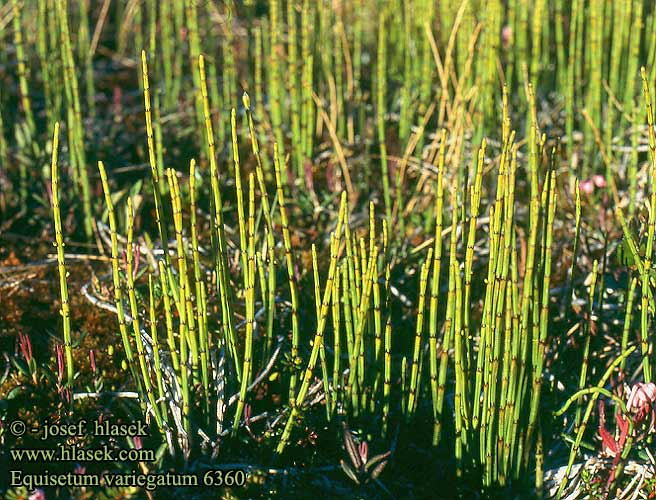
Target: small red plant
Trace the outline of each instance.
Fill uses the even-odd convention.
[[[631,436],[639,439],[638,432],[643,427],[642,438],[653,431],[656,418],[656,383],[637,383],[630,390],[625,390],[627,416],[623,415],[619,408],[615,411],[616,431],[615,436],[606,429],[605,404],[603,400],[599,400],[599,427],[598,431],[602,441],[602,454],[609,457],[613,458],[612,466],[607,483],[606,492],[615,479],[617,467],[622,457],[627,440]],[[644,430],[644,425],[649,422]],[[630,433],[631,427],[634,430]]]

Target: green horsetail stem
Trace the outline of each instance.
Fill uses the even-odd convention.
[[[506,178],[507,184],[506,188],[507,196],[505,218],[505,225],[503,229],[505,242],[503,258],[503,265],[500,292],[506,297],[499,297],[496,326],[499,336],[503,335],[503,361],[500,396],[498,401],[499,407],[497,414],[497,426],[500,435],[497,441],[495,457],[496,463],[493,471],[495,479],[501,484],[506,484],[508,457],[509,453],[505,452],[506,413],[509,403],[509,394],[510,378],[512,370],[513,346],[513,292],[512,288],[516,283],[514,276],[516,269],[516,248],[514,234],[515,177],[517,166],[517,145],[513,143],[511,152],[510,165]],[[514,142],[514,132],[509,137],[510,143]],[[500,339],[497,349],[502,348]],[[488,447],[492,448],[493,444],[488,441]],[[501,325],[503,320],[506,325]],[[510,278],[508,275],[510,266]],[[505,315],[502,314],[505,308]]]
[[[236,346],[237,342],[233,314],[233,309],[227,257],[227,246],[223,218],[223,205],[219,183],[219,173],[216,158],[213,129],[210,112],[204,58],[201,54],[198,58],[198,67],[200,74],[200,83],[209,159],[213,209],[211,216],[213,233],[217,244],[217,255],[214,256],[218,291],[220,295],[224,330],[230,352],[232,356],[238,380],[241,380],[241,366]]]
[[[585,325],[585,339],[582,362],[579,380],[579,390],[583,389],[586,384],[587,378],[587,371],[589,360],[589,355],[590,345],[593,327],[593,321],[592,317],[593,313],[593,304],[598,274],[598,261],[594,259],[588,298],[588,314],[589,316],[587,325]],[[577,406],[575,420],[575,429],[578,429],[581,422],[582,401],[579,401],[579,405]]]
[[[55,82],[51,81],[52,64],[48,57],[47,8],[47,4],[46,0],[38,0],[38,15],[37,50],[43,81],[44,96],[47,121],[47,130],[53,130],[56,117],[60,116],[55,102],[56,100],[53,94],[53,85]]]
[[[194,376],[189,359],[189,347],[191,343],[189,336],[187,310],[187,297],[189,293],[187,286],[187,275],[186,256],[184,248],[182,233],[182,215],[180,199],[175,172],[168,168],[166,172],[169,185],[177,246],[178,275],[179,279],[178,287],[179,295],[178,311],[179,319],[179,347],[181,367],[181,385],[183,398],[182,409],[183,428],[188,434],[190,430],[189,411],[190,407],[190,394],[188,377],[190,373]]]
[[[366,405],[366,393],[367,389],[365,381],[365,371],[366,365],[365,353],[367,350],[366,339],[372,336],[371,326],[372,326],[370,306],[371,302],[371,297],[373,293],[373,284],[374,278],[372,275],[371,282],[371,289],[369,292],[369,297],[365,312],[366,317],[363,321],[363,329],[366,323],[366,331],[363,330],[361,346],[358,355],[358,387],[362,389],[361,396],[361,403],[364,408]],[[373,269],[368,263],[366,245],[363,237],[359,239],[360,246],[361,266],[364,271],[376,273],[375,264],[375,260]],[[368,275],[363,276],[363,282]]]
[[[363,286],[362,293],[357,313],[357,319],[350,368],[348,384],[348,390],[351,395],[352,402],[357,400],[357,394],[355,390],[357,378],[359,391],[363,389],[362,382],[364,379],[364,335],[367,322],[373,280],[377,279],[376,275],[376,263],[378,255],[378,247],[373,247],[368,265],[363,278]],[[358,414],[359,410],[359,404],[356,404],[354,408],[355,413]]]
[[[464,301],[465,307],[463,313],[463,327],[468,338],[470,336],[471,294],[471,285],[473,265],[473,260],[477,226],[479,214],[482,182],[485,155],[487,142],[484,138],[478,152],[476,172],[474,184],[471,186],[470,209],[470,222],[468,232],[465,255],[464,270]],[[434,288],[434,296],[439,292],[439,279]],[[444,163],[443,157],[444,153],[440,152],[440,164]],[[436,239],[438,239],[438,233],[436,228]],[[439,231],[441,232],[441,220]]]
[[[407,144],[410,134],[410,125],[413,118],[413,110],[410,105],[410,89],[414,83],[412,77],[412,63],[414,58],[411,54],[411,40],[412,34],[410,25],[412,17],[412,2],[403,2],[403,41],[402,45],[403,55],[403,82],[399,94],[399,105],[400,109],[399,126],[399,139],[402,144]]]
[[[90,117],[95,118],[95,90],[92,57],[93,56],[90,50],[89,23],[89,6],[86,0],[78,2],[79,12],[79,25],[78,48],[79,58],[83,61],[84,65],[85,88],[86,94],[87,107]]]
[[[288,90],[291,103],[291,137],[293,156],[297,177],[302,178],[304,174],[301,126],[301,94],[299,91],[299,69],[297,37],[297,1],[287,1],[287,15],[288,37],[287,41],[289,66],[287,71],[288,75]]]
[[[380,153],[381,168],[386,217],[388,226],[392,227],[392,205],[390,196],[389,181],[389,176],[385,135],[385,108],[386,62],[387,55],[386,51],[385,20],[385,13],[383,9],[379,15],[378,45],[377,60],[377,73],[376,77],[377,85],[377,102],[376,106],[377,114],[377,124]]]
[[[312,158],[313,150],[314,126],[314,114],[312,94],[313,82],[313,65],[312,38],[311,36],[314,11],[312,7],[313,3],[309,0],[303,0],[301,24],[301,55],[303,62],[301,83],[302,91],[301,125],[303,152],[305,160]]]
[[[407,406],[407,417],[411,418],[416,410],[418,386],[419,368],[419,360],[421,348],[424,323],[424,314],[427,282],[431,264],[432,253],[433,249],[429,248],[427,256],[421,268],[420,274],[419,291],[419,298],[413,355],[411,372],[409,396]]]
[[[203,124],[203,107],[201,85],[199,77],[199,58],[201,54],[199,35],[197,8],[197,0],[184,0],[184,2],[177,2],[185,5],[185,27],[188,34],[187,38],[189,49],[188,53],[189,57],[189,66],[191,69],[194,92],[194,99],[196,114],[196,122],[199,133],[202,132]]]
[[[348,60],[345,64],[345,57],[348,57],[348,48],[343,45],[346,38],[342,21],[342,14],[336,10],[334,13],[334,26],[332,40],[332,44],[334,79],[329,80],[329,84],[332,88],[334,82],[335,94],[334,98],[335,104],[335,111],[337,118],[337,131],[339,136],[344,137],[346,133],[346,122],[344,81],[345,77],[343,73],[347,73],[346,78],[349,79],[349,69]]]
[[[174,22],[172,8],[172,2],[166,0],[159,3],[160,32],[161,34],[161,66],[162,70],[160,74],[164,82],[164,88],[169,91],[164,94],[163,105],[166,110],[170,109],[174,100],[172,93],[174,87],[173,82],[173,67],[174,59],[173,54],[174,50]]]
[[[202,382],[205,390],[204,394],[206,406],[206,424],[209,425],[211,417],[210,418],[209,409],[211,401],[210,384],[209,375],[210,377],[210,349],[213,343],[209,335],[207,316],[207,292],[205,282],[200,282],[200,293],[197,298],[198,306],[199,340],[199,351],[201,367]]]
[[[190,293],[188,286],[187,271],[187,258],[182,237],[182,209],[177,177],[174,170],[168,168],[166,172],[171,198],[171,206],[173,213],[173,222],[177,247],[178,275],[178,291],[180,295],[180,299],[177,305],[180,324],[178,333],[180,354],[182,391],[182,417],[184,430],[188,433],[190,428],[189,417],[189,388],[190,384],[188,378],[190,373],[195,379],[195,371],[191,367],[197,364],[197,359],[194,355],[193,348],[190,356],[189,351],[194,341],[189,331],[189,320],[187,304]]]
[[[631,328],[635,291],[637,286],[638,278],[634,276],[631,281],[627,295],[625,316],[623,326],[621,345],[622,347],[622,353],[626,352],[628,344],[629,333]],[[620,370],[624,372],[626,358],[623,359],[620,365]]]
[[[321,366],[323,383],[325,396],[325,407],[328,421],[331,421],[331,407],[332,407],[330,386],[328,374],[328,370],[325,351],[325,346],[321,344],[319,354]],[[314,283],[315,293],[315,305],[316,317],[320,319],[321,313],[321,302],[319,276],[319,268],[316,250],[316,246],[313,244],[311,249],[312,257],[312,263]],[[335,282],[339,281],[337,278]]]
[[[637,104],[633,103],[631,113],[631,158],[627,174],[629,185],[628,191],[629,195],[629,214],[633,215],[635,211],[637,186],[638,182],[637,170],[639,162],[638,157],[638,146],[640,138],[640,127],[638,127],[638,115],[640,108]]]
[[[300,328],[299,328],[298,305],[298,297],[292,250],[286,206],[286,201],[284,193],[281,171],[281,167],[278,155],[277,144],[274,144],[274,161],[275,175],[277,190],[277,197],[281,221],[284,249],[285,247],[285,258],[288,277],[288,282],[290,290],[292,331],[292,341],[291,352],[292,360],[296,361],[298,355]],[[293,372],[290,382],[290,395],[294,394],[296,383],[296,373]]]
[[[247,389],[250,382],[252,367],[252,354],[253,334],[255,307],[255,278],[256,268],[255,245],[255,182],[253,173],[250,173],[249,178],[248,205],[249,205],[248,228],[248,267],[247,271],[248,281],[248,286],[246,290],[246,323],[245,350],[243,359],[241,384],[238,402],[233,423],[233,434],[237,433],[245,403]]]
[[[438,418],[434,428],[434,434],[433,441],[434,445],[439,444],[441,431],[443,423],[443,418],[442,413],[445,393],[445,389],[450,346],[452,338],[455,338],[454,325],[453,319],[455,314],[455,296],[456,292],[455,283],[456,241],[456,232],[457,210],[454,199],[456,190],[452,190],[452,221],[450,235],[449,272],[448,291],[444,327],[444,331],[441,348],[439,373],[437,393],[437,412]],[[459,413],[460,409],[456,407],[456,412]]]
[[[19,81],[19,97],[23,112],[30,131],[32,134],[35,130],[35,126],[28,86],[27,75],[28,72],[26,64],[25,49],[23,44],[23,40],[21,16],[21,3],[17,0],[12,0],[13,19],[14,43],[16,50],[17,69]]]
[[[118,240],[116,222],[114,208],[106,172],[103,162],[99,161],[98,166],[104,193],[108,216],[112,249],[111,250],[111,260],[114,291],[114,298],[119,329],[129,368],[133,378],[141,392],[141,380],[137,372],[130,340],[127,330],[125,314],[123,307],[123,296],[120,275],[118,249]]]
[[[344,292],[341,298],[343,302],[345,333],[347,344],[347,359],[350,368],[350,361],[353,355],[354,334],[353,314],[350,297],[348,270],[348,263],[341,268],[342,274],[342,289]],[[342,379],[342,386],[344,382]]]
[[[197,209],[196,176],[196,161],[191,159],[189,169],[190,216],[192,254],[194,271],[195,293],[197,308],[196,314],[198,319],[197,323],[198,335],[198,348],[203,387],[207,396],[209,388],[209,382],[207,348],[207,339],[206,318],[203,309],[206,305],[204,301],[201,300],[204,288],[204,283],[202,279],[198,241],[198,232],[196,216]],[[188,309],[191,309],[191,302]]]
[[[551,250],[557,197],[556,188],[556,171],[552,168],[548,181],[549,192],[548,197],[548,210],[546,216],[546,225],[545,248],[543,257],[542,292],[539,321],[540,325],[537,353],[534,363],[531,406],[527,431],[527,441],[525,462],[528,466],[528,454],[531,447],[531,437],[537,425],[542,381],[542,373],[546,350],[549,308],[549,301],[551,270]],[[552,152],[552,157],[555,158],[556,148]],[[592,304],[592,295],[590,300]]]
[[[243,93],[242,100],[246,111],[251,139],[252,150],[256,160],[255,172],[259,187],[263,213],[266,225],[266,234],[268,275],[269,281],[268,285],[269,293],[267,323],[267,336],[271,340],[275,310],[276,267],[275,250],[274,229],[272,219],[272,212],[267,191],[262,163],[250,105],[250,98],[247,93]],[[282,148],[282,144],[274,144],[274,161],[283,172],[281,172],[282,182],[286,182],[285,169],[283,169],[280,163],[282,156],[275,154],[278,150],[278,147]]]
[[[60,47],[63,64],[67,106],[67,123],[69,131],[69,147],[71,151],[71,157],[74,173],[77,169],[78,178],[82,191],[82,195],[84,218],[84,228],[86,237],[89,241],[93,234],[93,216],[91,204],[90,191],[84,147],[84,135],[78,87],[77,75],[70,38],[66,0],[57,0],[57,12],[60,28]]]
[[[237,199],[237,208],[239,229],[240,253],[244,286],[245,291],[248,283],[248,275],[247,273],[248,267],[246,225],[245,221],[243,191],[241,176],[241,169],[237,134],[238,134],[236,122],[236,112],[234,107],[231,111],[231,127],[232,149],[234,168],[236,197]]]
[[[269,4],[270,36],[271,36],[270,52],[267,66],[270,68],[269,81],[270,93],[269,91],[271,122],[275,139],[284,158],[284,137],[282,125],[283,121],[283,108],[285,97],[284,86],[282,82],[282,74],[285,72],[281,66],[284,55],[284,50],[282,40],[282,29],[280,20],[281,8],[281,3],[277,0],[271,0]],[[283,170],[282,174],[283,182],[287,184],[287,172]]]
[[[58,158],[59,136],[59,122],[56,122],[53,134],[53,141],[51,163],[51,184],[53,215],[55,230],[55,243],[57,250],[57,257],[60,286],[61,306],[60,311],[63,321],[63,326],[64,346],[66,359],[67,379],[68,387],[72,386],[74,375],[71,332],[70,312],[67,279],[67,272],[65,266],[64,242],[63,237],[61,219],[59,193]]]
[[[183,223],[181,194],[175,171],[169,168],[167,172],[170,187],[175,190],[172,194],[172,204],[178,256],[178,262],[180,265],[180,256],[182,256],[183,271],[179,268],[179,280],[181,284],[184,280],[184,295],[181,294],[180,309],[184,308],[186,312],[186,324],[187,338],[191,352],[191,371],[194,385],[199,383],[199,358],[198,341],[196,328],[195,313],[192,303],[193,296],[189,278],[187,255],[187,251],[184,239],[182,235],[182,227]],[[176,222],[176,213],[179,220],[179,222]]]
[[[256,108],[261,108],[263,103],[263,97],[264,93],[263,86],[263,77],[262,32],[263,28],[261,24],[253,28],[254,45],[253,49],[254,53],[254,89],[253,94]]]
[[[176,372],[180,372],[180,363],[174,337],[173,319],[170,296],[169,294],[167,272],[163,261],[159,260],[158,263],[160,283],[162,291],[166,329],[167,333],[168,351],[171,356],[173,367]]]
[[[341,330],[339,301],[341,296],[340,293],[340,282],[341,270],[339,264],[336,270],[335,279],[333,283],[332,304],[332,321],[334,340],[333,347],[334,351],[333,364],[333,375],[332,379],[334,396],[332,400],[332,405],[331,412],[335,413],[338,400],[341,396],[342,390],[342,377],[340,369],[341,355]]]
[[[438,324],[437,320],[440,276],[442,253],[442,234],[443,200],[444,196],[443,179],[445,163],[446,141],[446,130],[442,129],[441,135],[435,201],[435,226],[433,256],[433,272],[431,284],[431,290],[429,312],[429,342],[430,374],[434,425],[433,436],[433,445],[437,446],[439,440],[440,410],[438,405],[437,342]]]
[[[566,314],[569,314],[571,306],[574,281],[574,275],[578,255],[581,221],[581,204],[580,187],[578,179],[575,179],[575,192],[576,196],[575,207],[575,238],[573,243],[572,258],[569,271],[569,278],[567,288],[567,293],[566,298],[567,302],[566,307]]]
[[[643,369],[644,379],[647,384],[652,381],[650,359],[652,347],[649,343],[649,311],[653,314],[656,307],[654,300],[648,301],[648,296],[651,291],[650,287],[653,247],[653,242],[656,231],[656,139],[654,129],[654,119],[650,94],[645,68],[641,67],[641,74],[646,108],[651,168],[651,186],[650,207],[648,221],[647,239],[643,269],[641,276],[642,288],[641,315],[641,347],[643,359]]]
[[[256,268],[257,268],[260,287],[261,298],[262,304],[265,309],[268,307],[267,303],[269,297],[267,287],[268,289],[266,274],[266,269],[264,264],[264,260],[260,251],[256,251]],[[267,351],[270,346],[271,341],[270,337],[267,332],[265,332],[266,336],[265,349]],[[268,352],[264,353],[263,359],[268,356]],[[257,223],[256,225],[256,234],[257,232]]]
[[[578,20],[580,15],[582,0],[573,0],[571,9],[569,29],[568,57],[568,61],[566,69],[567,77],[566,75],[565,105],[566,113],[565,128],[567,140],[567,151],[571,153],[574,149],[574,123],[575,115],[574,111],[576,84],[575,73],[576,61],[575,57],[576,53],[577,33]],[[570,174],[574,176],[577,174],[570,163]]]
[[[375,264],[375,278],[373,282],[373,306],[374,354],[373,358],[374,366],[374,383],[371,403],[372,407],[372,413],[375,409],[375,403],[378,396],[381,376],[383,371],[382,366],[383,362],[382,351],[383,342],[382,321],[380,283],[378,278],[380,275],[378,260]],[[375,223],[374,204],[370,201],[370,237],[369,248],[375,247]]]
[[[227,28],[224,32],[224,36],[222,38],[221,51],[223,58],[223,80],[222,97],[224,103],[235,103],[237,100],[237,74],[235,58],[235,49],[234,44],[235,32],[231,27],[234,21],[235,7],[234,0],[227,0],[225,3],[225,12]],[[219,134],[219,141],[223,143],[223,133],[224,127],[220,127]],[[208,10],[213,4],[207,2]],[[216,67],[216,64],[212,66]]]
[[[454,400],[455,416],[455,425],[456,441],[455,446],[456,472],[457,476],[462,476],[462,465],[463,453],[468,449],[468,433],[466,432],[469,426],[469,420],[467,406],[466,378],[465,376],[463,346],[462,311],[462,283],[460,273],[460,264],[457,258],[453,264],[453,276],[455,280],[455,310],[454,333],[454,366],[456,374],[456,379]]]
[[[150,330],[152,341],[154,374],[157,382],[157,400],[160,404],[159,410],[163,421],[167,423],[167,413],[166,402],[164,396],[159,339],[157,329],[156,306],[154,296],[154,288],[152,274],[148,273],[149,293],[149,316]]]
[[[127,203],[127,239],[126,262],[126,289],[128,296],[133,333],[139,362],[142,383],[149,403],[159,429],[162,430],[162,419],[153,393],[153,389],[150,377],[150,371],[146,359],[144,345],[141,336],[141,328],[139,318],[139,312],[134,285],[134,270],[133,261],[134,257],[133,242],[134,216],[132,198],[128,196]]]
[[[132,11],[133,19],[132,30],[125,30],[126,35],[124,39],[125,40],[124,45],[127,45],[128,34],[133,34],[133,49],[137,55],[139,50],[144,47],[145,47],[143,33],[143,9],[142,2],[132,3]],[[140,90],[144,90],[141,87]]]
[[[391,357],[392,347],[391,341],[392,323],[392,317],[390,303],[390,283],[391,267],[387,263],[385,274],[386,304],[385,303],[386,317],[384,340],[384,368],[382,424],[382,432],[383,438],[387,434],[390,406],[391,380],[391,373],[392,361]]]
[[[168,235],[166,223],[163,219],[163,207],[161,195],[164,187],[160,184],[160,180],[163,175],[163,165],[157,162],[154,143],[153,127],[151,107],[149,78],[146,52],[142,50],[141,55],[144,104],[148,151],[149,162],[153,187],[153,192],[155,207],[155,215],[160,238],[164,252],[164,256],[167,271],[171,272],[172,268],[171,261],[168,249]],[[175,286],[172,290],[175,299],[177,296],[177,289]],[[173,283],[172,276],[169,276],[169,280]]]

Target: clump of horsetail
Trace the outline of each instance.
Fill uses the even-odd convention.
[[[313,341],[311,354],[306,368],[303,375],[298,393],[294,396],[294,404],[290,404],[290,413],[279,442],[276,449],[276,454],[281,454],[284,450],[290,438],[292,429],[295,421],[298,416],[309,390],[313,371],[318,357],[320,348],[323,344],[324,331],[326,326],[328,311],[331,299],[339,255],[341,236],[342,223],[346,214],[346,198],[344,192],[338,218],[338,222],[336,230],[331,235],[330,249],[331,249],[329,270],[320,309],[320,315],[317,319],[317,328]]]
[[[333,235],[331,239],[331,261],[326,286],[323,297],[317,329],[312,346],[312,350],[307,367],[304,373],[299,391],[295,396],[294,403],[291,407],[290,414],[275,452],[281,455],[289,440],[294,422],[307,395],[309,388],[313,370],[315,366],[323,340],[324,331],[335,271],[337,264],[339,239]]]
[[[69,386],[72,384],[74,375],[72,348],[71,328],[69,299],[67,281],[67,273],[65,265],[64,244],[61,219],[59,191],[58,157],[59,137],[59,123],[56,121],[53,136],[52,156],[51,165],[51,184],[53,215],[55,230],[55,245],[57,249],[57,260],[60,285],[61,305],[60,313],[62,317],[63,321],[64,351],[65,350],[67,374],[67,382]]]

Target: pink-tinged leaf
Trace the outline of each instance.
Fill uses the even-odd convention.
[[[95,357],[95,353],[93,349],[92,348],[89,352],[90,365],[92,370],[93,374],[95,374],[97,370],[97,367]]]
[[[63,346],[60,344],[56,344],[56,354],[58,373],[58,383],[61,384],[64,374],[64,363]]]
[[[617,426],[620,430],[620,435],[618,443],[618,452],[622,449],[626,441],[628,435],[629,429],[629,420],[621,415],[619,411],[616,414],[616,420]]]
[[[19,335],[19,346],[23,356],[26,362],[30,364],[32,357],[32,348],[30,339],[28,335],[21,332]]]
[[[363,464],[367,462],[368,452],[368,446],[366,442],[362,442],[359,447],[359,455]]]
[[[604,402],[600,400],[599,403],[599,426],[598,431],[600,436],[602,440],[602,452],[610,456],[615,457],[618,451],[619,451],[617,442],[615,440],[605,427],[605,407]]]

